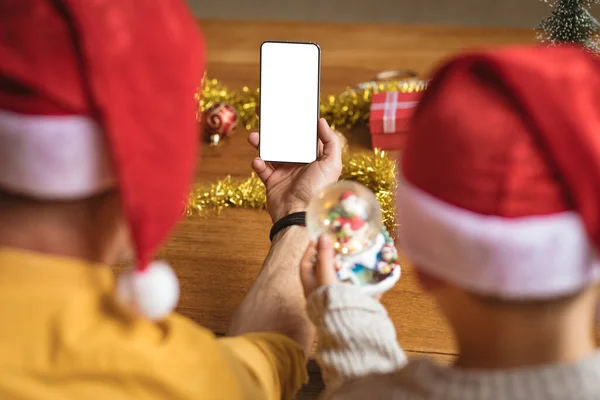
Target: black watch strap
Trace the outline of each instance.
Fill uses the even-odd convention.
[[[270,231],[270,240],[272,241],[276,234],[288,227],[295,225],[306,226],[306,212],[297,212],[288,215],[275,222],[272,227]]]

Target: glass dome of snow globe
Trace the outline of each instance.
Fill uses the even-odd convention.
[[[375,242],[382,229],[382,219],[380,205],[372,191],[366,187],[358,183],[350,181],[341,181],[326,187],[311,200],[307,209],[306,222],[310,237],[315,241],[324,234],[330,237],[338,254],[347,255],[359,253],[371,247]]]

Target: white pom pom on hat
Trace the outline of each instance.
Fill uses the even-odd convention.
[[[143,269],[135,269],[122,273],[117,279],[117,284],[116,288],[118,300],[137,314],[153,320],[158,320],[163,318],[175,310],[178,302],[180,293],[178,280],[175,273],[167,263],[160,261],[154,261]]]

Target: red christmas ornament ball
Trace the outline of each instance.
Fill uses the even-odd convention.
[[[234,108],[230,105],[226,103],[216,103],[206,110],[203,116],[205,131],[208,136],[209,140],[212,145],[217,145],[222,139],[231,135],[237,126],[238,120],[237,114]]]

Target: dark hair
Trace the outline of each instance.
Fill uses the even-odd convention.
[[[546,299],[520,299],[516,298],[508,299],[485,295],[469,292],[470,296],[479,301],[489,306],[501,308],[508,307],[527,307],[533,309],[540,309],[552,307],[564,307],[569,305],[581,295],[587,288],[587,287],[571,293],[557,297],[548,298]]]
[[[29,198],[0,189],[0,204],[10,204],[28,202],[34,201],[35,200]]]
[[[115,194],[119,190],[116,188],[110,188],[110,189],[87,198],[72,200],[41,200],[30,197],[23,195],[14,193],[0,188],[0,206],[17,205],[17,204],[21,205],[43,203],[68,203],[79,202],[89,200],[102,200],[107,196]]]

